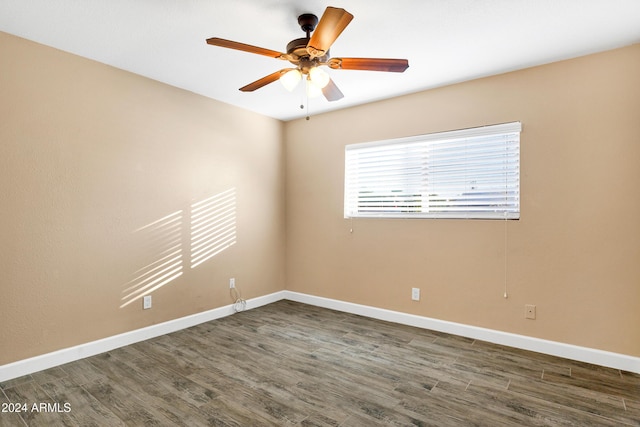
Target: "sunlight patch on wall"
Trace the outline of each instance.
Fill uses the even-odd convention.
[[[236,192],[233,188],[191,205],[191,223],[190,258],[191,268],[198,266],[236,243]]]
[[[187,210],[180,210],[161,218],[135,230],[136,240],[141,245],[140,252],[144,256],[141,268],[134,272],[131,279],[123,287],[120,308],[124,308],[135,301],[168,284],[184,274],[187,261],[192,269],[214,257],[236,243],[236,189],[232,188],[215,195],[191,204]]]
[[[136,230],[142,237],[145,247],[145,252],[149,254],[147,264],[135,272],[132,279],[126,284],[123,293],[121,309],[126,306],[172,281],[183,274],[183,245],[182,241],[183,211],[180,210]]]

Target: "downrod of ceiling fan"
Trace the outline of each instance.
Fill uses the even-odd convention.
[[[301,27],[302,31],[306,32],[306,37],[309,38],[310,37],[310,33],[314,31],[318,23],[318,19],[316,15],[308,13],[307,14],[303,14],[298,17],[298,22]]]

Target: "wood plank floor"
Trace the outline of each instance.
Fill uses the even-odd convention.
[[[0,384],[0,402],[6,410],[10,403],[27,403],[27,412],[0,413],[0,426],[135,426],[140,425],[177,426],[387,426],[640,426],[640,375],[523,351],[451,335],[394,324],[287,301],[279,302]],[[33,410],[32,404],[45,404],[41,411]]]

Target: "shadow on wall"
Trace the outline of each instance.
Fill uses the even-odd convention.
[[[143,252],[148,255],[142,261],[143,266],[134,272],[131,279],[123,287],[120,308],[123,308],[146,295],[170,283],[183,274],[187,264],[192,269],[207,261],[236,243],[236,189],[232,188],[202,200],[192,203],[187,210],[180,210],[152,222],[134,231],[143,246]]]

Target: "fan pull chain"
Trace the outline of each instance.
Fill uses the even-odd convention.
[[[300,105],[299,107],[302,111],[304,108],[304,97],[305,93],[304,88],[300,93]],[[298,85],[298,87],[302,86],[304,85]]]
[[[508,261],[507,257],[508,245],[508,232],[507,227],[508,221],[505,213],[504,228],[504,284],[504,292],[503,296],[506,300],[508,297],[507,287],[508,281]]]
[[[307,121],[310,120],[309,109],[309,99],[308,92],[306,86],[309,83],[306,81],[304,81],[305,85],[299,85],[302,86],[302,90],[300,104],[299,108],[304,111],[305,107],[305,99],[306,97],[306,116],[305,118]]]
[[[308,86],[310,83],[310,81],[309,80],[305,80],[305,89],[304,89],[306,96],[306,116],[305,118],[307,121],[310,120],[309,111],[310,98],[309,97]]]

